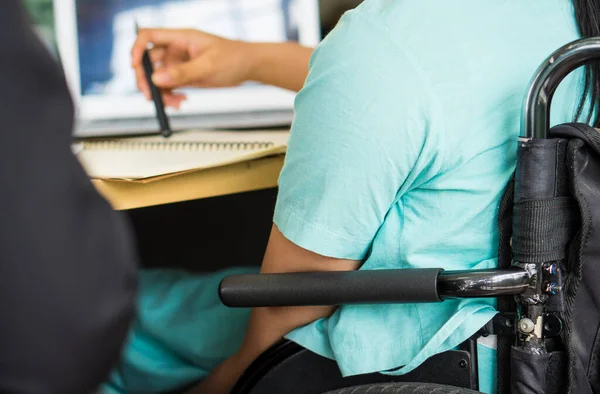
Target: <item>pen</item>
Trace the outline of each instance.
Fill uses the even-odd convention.
[[[166,116],[165,108],[161,93],[157,86],[153,83],[152,78],[153,72],[154,72],[148,49],[145,49],[143,54],[142,61],[145,77],[151,92],[151,96],[155,106],[156,114],[161,130],[161,134],[165,137],[169,137],[172,133],[167,115]],[[137,35],[139,28],[137,22],[135,25]]]

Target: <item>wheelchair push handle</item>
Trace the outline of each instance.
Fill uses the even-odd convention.
[[[548,57],[537,70],[531,81],[529,89],[526,95],[522,111],[521,137],[527,138],[546,139],[550,124],[550,105],[554,94],[561,81],[575,69],[592,61],[597,61],[600,57],[600,37],[591,37],[577,40],[560,48]]]
[[[410,269],[330,272],[314,272],[273,274],[237,275],[226,277],[220,284],[219,295],[224,305],[231,307],[317,306],[332,305],[399,303],[427,303],[440,302],[446,298],[491,297],[503,295],[515,295],[523,293],[529,286],[531,278],[528,272],[518,267],[504,270],[496,270],[444,271],[440,269]]]

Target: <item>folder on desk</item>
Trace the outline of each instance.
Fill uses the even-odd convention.
[[[188,172],[196,171],[245,162],[285,153],[289,134],[288,130],[240,131],[196,131],[178,132],[169,138],[159,136],[93,140],[79,142],[76,148],[77,156],[90,177],[96,179],[129,181],[134,182],[147,182]]]

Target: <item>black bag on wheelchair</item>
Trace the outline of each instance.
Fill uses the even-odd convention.
[[[586,124],[566,124],[551,128],[547,139],[530,138],[520,141],[518,153],[520,164],[514,182],[503,202],[512,201],[512,214],[505,212],[501,213],[503,243],[512,238],[512,265],[529,271],[538,278],[529,290],[519,295],[517,327],[518,345],[512,346],[510,375],[511,393],[563,393],[592,394],[600,391],[600,133]],[[507,350],[503,342],[509,342],[505,338],[499,340],[499,361]],[[501,375],[499,389],[510,378]],[[510,245],[501,245],[502,253],[510,252]],[[500,361],[499,368],[509,368]],[[505,370],[499,373],[508,375]]]
[[[588,61],[600,58],[600,38],[589,38],[570,43],[552,54],[538,70],[532,81],[523,110],[523,128],[518,146],[516,171],[499,206],[499,268],[494,270],[450,272],[438,269],[303,273],[233,276],[224,279],[220,287],[221,300],[227,305],[235,307],[314,305],[337,305],[360,303],[440,302],[449,297],[498,297],[499,315],[482,330],[481,335],[498,334],[498,392],[517,394],[600,394],[600,133],[588,125],[576,123],[560,125],[549,129],[550,101],[555,90],[565,76]],[[408,376],[395,377],[375,374],[343,379],[333,361],[323,359],[288,342],[277,345],[255,362],[238,383],[234,393],[325,393],[406,393],[473,393],[477,388],[476,349],[472,338],[462,349],[434,356]]]

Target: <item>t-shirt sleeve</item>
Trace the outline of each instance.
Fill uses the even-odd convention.
[[[319,254],[331,257],[360,260],[364,259],[389,210],[420,178],[415,163],[426,161],[421,152],[428,135],[428,86],[411,56],[385,34],[386,30],[350,11],[316,49],[311,60],[309,75],[304,87],[295,99],[295,114],[286,159],[279,181],[279,194],[275,209],[274,222],[284,236],[297,245]]]

